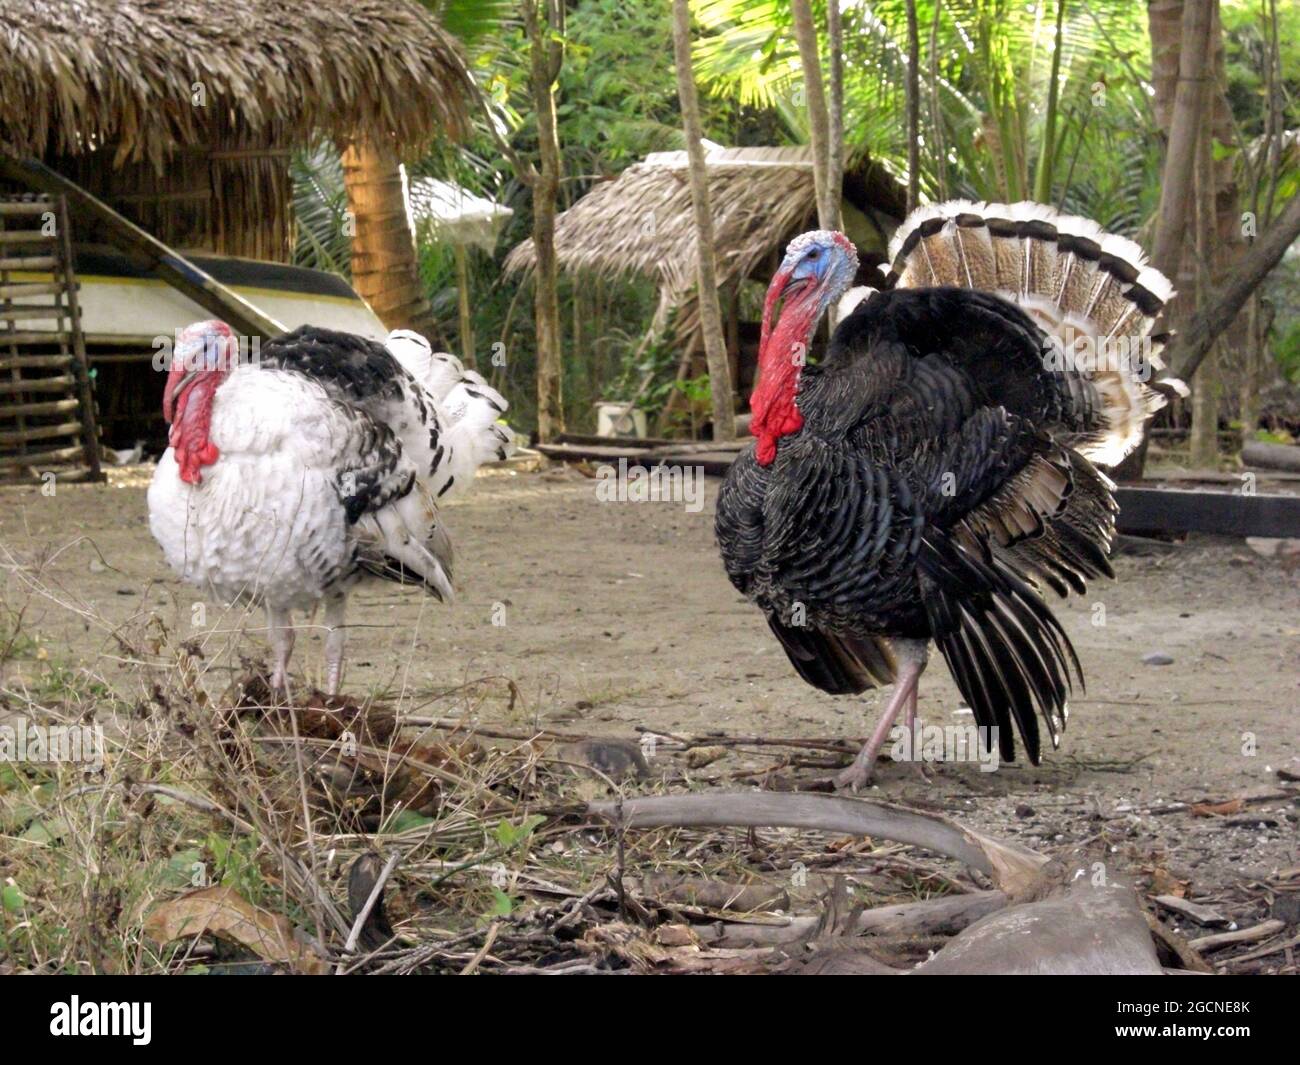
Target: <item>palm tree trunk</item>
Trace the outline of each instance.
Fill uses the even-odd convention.
[[[1195,306],[1201,310],[1208,304],[1213,283],[1215,259],[1215,189],[1212,138],[1211,107],[1202,108],[1196,147],[1194,174],[1194,236]],[[1213,469],[1217,466],[1218,450],[1217,438],[1219,397],[1218,380],[1218,352],[1213,348],[1198,372],[1191,405],[1192,421],[1189,444],[1190,464],[1195,468]]]
[[[828,144],[828,186],[834,192],[838,211],[840,203],[845,165],[843,102],[843,30],[840,0],[828,0],[827,29],[830,74],[829,79]]]
[[[697,289],[701,328],[709,373],[713,418],[713,440],[731,440],[735,438],[735,404],[719,303],[714,254],[714,239],[707,170],[702,142],[702,127],[691,59],[690,14],[688,0],[673,0],[673,32],[676,72],[688,156],[692,204],[696,231]]]
[[[1193,177],[1201,111],[1206,103],[1206,72],[1213,0],[1148,0],[1148,26],[1152,49],[1154,99],[1153,112],[1167,142],[1151,261],[1174,282],[1175,289],[1186,294],[1166,311],[1166,323],[1181,332],[1195,288],[1195,271],[1183,267],[1191,265],[1191,257],[1185,254],[1185,233],[1194,227]],[[1115,469],[1118,480],[1141,479],[1145,463],[1147,440],[1145,435],[1139,447]]]
[[[1185,235],[1192,217],[1192,180],[1195,167],[1195,151],[1203,110],[1207,102],[1207,77],[1210,35],[1214,0],[1184,0],[1180,31],[1179,69],[1169,129],[1169,140],[1163,172],[1160,204],[1152,255],[1155,265],[1173,279],[1179,277]],[[1158,51],[1157,43],[1153,41],[1153,51]]]
[[[539,166],[533,185],[533,236],[537,260],[534,276],[534,291],[536,334],[538,439],[547,443],[564,430],[562,386],[562,343],[558,291],[558,268],[555,244],[555,229],[561,164],[555,109],[554,86],[563,58],[563,4],[558,0],[548,0],[545,15],[537,0],[522,0],[521,7],[525,29],[530,45],[530,84],[538,120]]]
[[[386,142],[363,138],[344,147],[341,153],[349,210],[355,225],[352,250],[353,286],[388,329],[408,328],[427,333],[433,324],[419,271],[414,234],[408,212],[396,148]]]
[[[796,38],[800,55],[809,123],[811,147],[814,160],[814,178],[819,226],[824,229],[840,229],[840,190],[830,187],[830,135],[829,114],[822,77],[817,35],[812,15],[810,0],[791,0]]]

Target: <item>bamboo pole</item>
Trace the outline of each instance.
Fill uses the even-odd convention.
[[[80,426],[85,455],[85,464],[92,480],[100,480],[103,476],[101,469],[99,434],[96,418],[95,399],[82,331],[69,216],[66,196],[57,199],[56,222],[58,230],[58,253],[66,286],[67,313],[74,373],[77,380],[80,405]]]
[[[458,317],[462,361],[467,368],[476,369],[475,346],[469,295],[469,277],[466,246],[456,242],[453,246],[457,279]]]

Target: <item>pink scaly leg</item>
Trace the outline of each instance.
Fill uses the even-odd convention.
[[[932,774],[924,759],[917,755],[922,746],[922,739],[920,735],[921,723],[918,716],[918,686],[913,691],[908,701],[905,719],[905,726],[911,735],[912,764],[923,782],[927,784],[932,783]]]
[[[894,691],[875,729],[851,766],[838,775],[836,783],[837,788],[857,790],[871,782],[875,763],[892,730],[899,713],[906,707],[908,728],[912,727],[916,719],[917,687],[927,659],[927,645],[919,641],[897,640],[893,644],[899,663]]]
[[[326,601],[324,619],[326,627],[325,646],[326,672],[326,694],[332,696],[338,694],[342,675],[344,646],[345,642],[345,617],[346,599],[342,596]]]
[[[295,635],[289,611],[268,607],[269,639],[275,658],[273,671],[270,682],[272,688],[289,695],[288,674],[288,665],[295,641]]]

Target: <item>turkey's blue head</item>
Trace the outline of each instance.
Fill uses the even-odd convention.
[[[769,465],[775,459],[778,438],[801,429],[803,420],[796,403],[799,378],[812,337],[825,311],[851,286],[859,266],[855,245],[843,233],[822,230],[805,233],[793,240],[768,290],[764,306],[758,363],[759,376],[751,397],[751,430],[757,440],[756,458],[761,465]]]
[[[201,482],[201,467],[216,462],[219,450],[208,440],[215,391],[227,374],[239,363],[238,341],[227,324],[216,319],[192,324],[178,332],[163,398],[164,419],[171,424],[169,438],[182,480],[192,484]]]

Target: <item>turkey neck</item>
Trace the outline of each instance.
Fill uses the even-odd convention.
[[[803,417],[796,404],[800,376],[811,337],[820,319],[824,304],[816,289],[809,289],[788,300],[774,329],[770,327],[773,297],[764,311],[764,326],[759,357],[759,376],[751,397],[751,431],[757,440],[756,457],[760,465],[766,466],[775,459],[778,438],[798,431],[803,426]]]
[[[214,396],[225,374],[219,371],[208,371],[199,374],[181,392],[175,403],[175,411],[169,435],[169,443],[173,449],[181,479],[187,483],[196,484],[202,481],[201,467],[214,463],[219,456],[219,451],[209,438]]]

